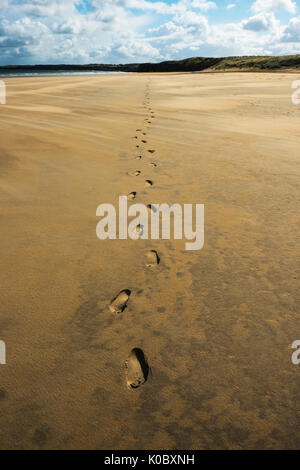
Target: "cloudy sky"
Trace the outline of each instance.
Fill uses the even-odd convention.
[[[197,56],[258,55],[264,54],[275,55],[300,53],[300,0],[160,0],[0,0],[0,64],[67,63],[123,63],[166,60]]]

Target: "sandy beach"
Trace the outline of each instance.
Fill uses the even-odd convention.
[[[7,365],[0,365],[0,449],[298,449],[300,445],[299,367],[291,363],[293,341],[300,339],[299,319],[300,127],[300,107],[291,103],[291,85],[300,75],[285,73],[182,73],[174,74],[127,74],[79,77],[6,78],[7,104],[0,106],[0,157],[1,271],[0,338],[7,346]],[[102,203],[118,204],[118,197],[136,192],[135,202],[146,204],[154,203],[205,204],[205,245],[201,251],[185,251],[184,240],[98,240],[96,209]],[[126,387],[126,361],[133,348],[142,349],[150,367],[148,381],[135,391]],[[116,315],[109,305],[122,289],[131,291],[126,310]],[[159,253],[160,265],[149,268],[147,264],[149,249]]]

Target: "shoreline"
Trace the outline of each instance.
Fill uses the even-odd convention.
[[[257,73],[262,74],[300,74],[300,69],[286,69],[272,70],[250,69],[247,70],[243,69],[226,69],[222,70],[206,69],[208,70],[196,71],[179,71],[165,72],[124,72],[120,71],[114,72],[57,72],[46,73],[48,72],[33,73],[2,74],[0,73],[0,79],[9,78],[19,78],[61,77],[71,77],[111,75],[135,75],[139,76],[142,75],[146,76],[155,75],[159,76],[162,75],[186,75],[209,74],[250,74],[248,73],[255,74]]]
[[[86,76],[109,75],[130,74],[130,72],[124,72],[120,71],[116,72],[81,72],[76,71],[72,72],[51,72],[29,73],[31,72],[25,73],[20,73],[12,74],[14,73],[1,74],[1,71],[0,74],[0,79],[5,78],[16,78],[23,77],[32,78],[44,76],[47,77],[56,77],[63,76],[61,77],[72,76]]]

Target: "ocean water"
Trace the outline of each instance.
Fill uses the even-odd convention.
[[[57,70],[53,71],[49,71],[45,70],[41,71],[23,71],[15,70],[17,71],[9,70],[5,71],[0,69],[0,78],[11,77],[27,77],[50,76],[77,76],[94,75],[111,74],[115,75],[116,74],[123,74],[127,72],[122,72],[100,71],[67,71],[63,70],[61,71]]]

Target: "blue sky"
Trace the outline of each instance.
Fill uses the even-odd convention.
[[[0,64],[67,63],[120,63],[169,60],[195,56],[268,55],[296,54],[300,52],[300,0],[94,0],[0,0]]]

